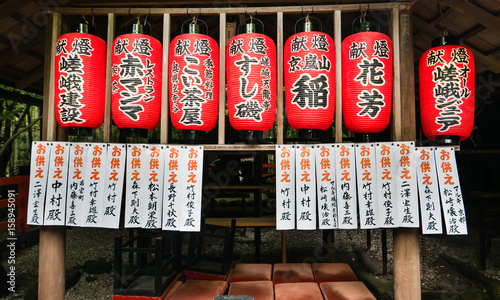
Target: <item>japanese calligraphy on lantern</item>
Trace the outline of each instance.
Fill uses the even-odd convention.
[[[135,128],[153,130],[159,122],[161,101],[160,97],[161,93],[162,55],[162,47],[159,41],[150,36],[142,34],[125,34],[116,38],[113,44],[112,65],[112,113],[115,124],[120,128]]]
[[[56,43],[55,72],[55,107],[56,118],[59,124],[64,127],[75,126],[79,126],[97,128],[102,124],[104,116],[105,79],[106,61],[106,43],[98,37],[90,34],[82,33],[70,33],[60,36]]]
[[[358,133],[374,133],[383,131],[389,123],[391,110],[392,94],[392,68],[393,63],[392,56],[393,54],[391,41],[387,35],[372,31],[360,32],[347,37],[342,43],[342,72],[343,80],[342,93],[343,99],[342,104],[343,108],[344,122],[346,126],[350,131]]]
[[[295,160],[296,150],[294,145],[278,145],[276,148],[276,230],[286,230],[295,229],[295,171],[296,169]]]
[[[185,161],[186,156],[184,147],[180,146],[166,146],[165,153],[164,175],[163,182],[163,213],[162,217],[163,223],[162,228],[165,230],[178,231],[180,227],[181,194],[183,181],[182,177],[186,174],[187,164]]]
[[[106,160],[105,183],[105,189],[102,213],[103,214],[101,227],[108,228],[119,228],[124,179],[124,175],[126,166],[126,144],[108,144],[108,151]]]
[[[185,174],[183,177],[181,196],[180,223],[180,231],[200,231],[201,221],[202,188],[203,160],[203,146],[184,146],[185,148],[186,161]]]
[[[442,230],[441,207],[440,202],[438,182],[434,153],[434,148],[430,147],[417,147],[414,154],[417,162],[417,176],[420,206],[420,211],[422,223],[422,232],[425,234],[441,234]]]
[[[140,228],[142,219],[142,208],[146,205],[147,193],[147,179],[149,168],[146,164],[147,157],[145,149],[148,146],[144,144],[138,144],[130,145],[129,143],[127,151],[127,166],[125,178],[125,216],[124,223],[126,228]]]
[[[395,156],[396,149],[393,143],[376,143],[376,161],[377,169],[376,167],[377,186],[376,190],[377,194],[379,215],[379,227],[386,228],[394,228],[399,226],[397,214],[398,212],[398,201],[399,197],[396,190],[396,166],[398,162],[396,161]]]
[[[331,229],[338,228],[338,218],[337,205],[336,184],[335,161],[335,146],[332,144],[322,144],[315,147],[317,188],[318,204],[318,213],[319,229]]]
[[[308,230],[312,230],[316,229],[317,218],[316,203],[316,171],[315,152],[313,146],[305,145],[297,145],[296,156],[296,209],[297,229]]]
[[[228,104],[228,113],[231,125],[237,130],[254,130],[267,131],[273,126],[276,112],[276,48],[272,39],[262,34],[252,33],[245,33],[233,37],[228,43],[226,52],[227,62],[226,61]],[[237,80],[237,85],[233,82]]]
[[[105,175],[107,166],[105,165],[107,157],[107,144],[101,143],[92,143],[88,151],[88,157],[84,180],[85,180],[85,192],[84,197],[82,226],[87,227],[100,227],[102,224],[102,213],[104,198],[106,177]]]
[[[67,190],[66,211],[66,226],[82,226],[83,207],[86,184],[86,175],[85,173],[87,166],[88,149],[90,148],[90,144],[80,143],[69,143],[69,162]]]
[[[51,148],[47,184],[47,190],[45,202],[45,206],[44,225],[64,225],[65,223],[66,201],[68,165],[69,151],[69,143],[53,143]]]
[[[214,127],[217,120],[219,84],[219,49],[215,40],[208,36],[201,34],[190,33],[178,36],[171,41],[170,48],[170,70],[169,75],[170,89],[169,93],[170,101],[170,113],[173,126],[178,129],[185,129],[209,131]]]
[[[455,149],[450,147],[444,148],[437,147],[435,151],[435,157],[438,176],[440,193],[447,233],[451,235],[462,235],[467,234],[467,225],[463,199],[458,174],[455,157]]]
[[[31,155],[30,176],[27,216],[27,224],[34,225],[44,225],[44,202],[46,193],[49,163],[51,149],[50,142],[33,142],[32,145]]]
[[[357,229],[357,209],[356,184],[355,161],[355,153],[354,144],[334,144],[337,148],[335,152],[335,158],[337,187],[337,200],[339,220],[339,229]]]
[[[289,124],[295,129],[319,129],[324,130],[331,126],[333,120],[335,105],[335,71],[334,44],[332,39],[329,35],[319,32],[301,32],[292,36],[286,41],[284,50],[285,70],[285,86],[286,106]],[[311,118],[315,118],[316,122],[310,122]]]
[[[143,160],[146,168],[145,175],[147,179],[147,198],[143,198],[146,202],[142,209],[142,215],[141,222],[142,228],[154,229],[155,228],[162,228],[162,207],[164,164],[164,150],[166,148],[162,145],[148,145],[145,150],[143,148],[145,160]]]
[[[413,142],[397,142],[395,146],[397,166],[396,167],[396,185],[397,199],[399,199],[398,208],[398,223],[400,227],[419,227],[419,217],[417,191],[417,182],[415,168],[416,166],[413,152],[415,151]]]
[[[377,183],[377,175],[375,159],[375,145],[368,143],[356,144],[356,165],[357,183],[360,225],[361,229],[378,228],[379,226],[378,202]]]
[[[462,140],[468,139],[473,129],[474,113],[474,97],[475,79],[474,70],[475,66],[472,52],[466,47],[449,44],[448,45],[435,47],[426,51],[421,57],[419,64],[419,68],[422,128],[426,137],[432,140],[441,135],[446,135],[457,136]]]

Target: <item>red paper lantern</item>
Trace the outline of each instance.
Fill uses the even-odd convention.
[[[113,41],[112,66],[112,111],[113,119],[117,127],[124,129],[126,128],[152,130],[156,127],[160,119],[161,99],[162,69],[162,45],[158,40],[145,34],[135,33],[121,35]]]
[[[244,33],[235,36],[229,40],[226,49],[226,65],[227,99],[229,119],[232,127],[238,130],[246,130],[267,131],[271,129],[274,123],[276,114],[276,48],[272,39],[265,35],[257,33]]]
[[[393,53],[391,40],[387,35],[377,32],[364,31],[349,36],[342,43],[342,98],[343,120],[347,129],[355,133],[378,133],[384,130],[389,124],[391,112],[392,94],[392,83]]]
[[[333,121],[335,108],[335,56],[333,39],[327,34],[320,32],[309,31],[295,34],[286,41],[284,49],[284,63],[286,109],[288,122],[293,129],[317,129],[324,130],[330,127]]]
[[[451,37],[445,37],[434,41],[433,45],[452,40],[453,42],[446,45],[436,46],[424,52],[420,59],[419,66],[420,106],[421,120],[423,131],[426,137],[439,143],[457,143],[468,138],[472,132],[474,120],[475,84],[475,67],[473,54],[468,48],[458,45],[458,39]]]
[[[219,49],[216,41],[207,35],[195,33],[189,33],[180,35],[173,39],[170,46],[169,59],[170,68],[169,71],[169,82],[170,114],[173,126],[178,129],[209,131],[213,129],[217,121],[219,86]]]
[[[106,43],[98,37],[87,33],[68,33],[59,37],[56,43],[55,70],[55,110],[56,118],[60,126],[65,127],[85,127],[95,129],[100,127],[103,122],[104,116],[106,60]]]

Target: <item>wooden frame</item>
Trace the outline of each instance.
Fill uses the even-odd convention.
[[[106,82],[110,83],[111,74],[110,61],[112,42],[114,38],[116,15],[163,15],[163,77],[168,74],[168,55],[172,16],[190,14],[219,15],[220,25],[219,41],[220,53],[220,69],[218,139],[217,144],[205,145],[205,151],[222,152],[262,152],[273,153],[276,145],[225,145],[225,69],[226,15],[245,14],[248,8],[243,7],[221,8],[173,8],[59,8],[57,12],[53,12],[53,22],[45,40],[48,44],[45,69],[44,115],[43,140],[51,141],[56,140],[57,129],[54,111],[54,54],[55,42],[61,31],[61,15],[78,15],[91,14],[108,16],[107,38],[108,42],[108,64]],[[314,10],[315,13],[331,13],[333,18],[336,53],[336,109],[335,124],[342,124],[341,82],[341,21],[342,13],[363,10],[391,12],[391,38],[393,42],[394,60],[393,78],[394,88],[394,101],[392,115],[392,139],[396,141],[404,139],[414,139],[410,132],[415,125],[414,114],[414,104],[410,103],[414,88],[407,84],[413,80],[401,81],[401,74],[413,77],[413,69],[408,73],[408,68],[413,66],[413,60],[409,61],[409,53],[413,49],[403,49],[405,53],[401,57],[400,40],[400,20],[401,12],[411,9],[411,2],[407,1],[385,3],[325,5],[273,7],[258,8],[249,8],[259,14],[276,15],[277,24],[276,41],[277,50],[278,92],[283,90],[283,26],[284,14],[299,14]],[[64,230],[56,229],[52,227],[42,227],[40,239],[39,299],[64,299]],[[418,231],[410,229],[395,229],[395,282],[396,298],[405,300],[420,299],[420,289],[418,243]],[[160,141],[165,144],[168,140],[168,81],[163,79]],[[277,144],[282,144],[284,139],[283,93],[278,93],[277,102]],[[111,93],[107,89],[104,130],[104,142],[111,142]],[[335,126],[335,142],[342,142],[342,126]],[[402,108],[406,109],[403,118]],[[403,22],[408,22],[409,18],[405,18]],[[406,28],[404,34],[410,34]],[[405,65],[404,71],[399,69]]]

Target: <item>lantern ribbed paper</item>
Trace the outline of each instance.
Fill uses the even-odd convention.
[[[244,33],[234,37],[228,42],[226,52],[226,71],[228,112],[231,125],[237,130],[248,130],[267,131],[271,129],[274,123],[276,114],[276,48],[272,39],[265,35],[256,33]]]
[[[475,67],[473,55],[467,47],[453,45],[435,47],[426,51],[420,58],[419,67],[420,105],[422,128],[426,137],[434,141],[439,136],[458,136],[461,141],[467,139],[472,132],[474,120],[475,84]]]
[[[178,129],[209,131],[213,129],[217,121],[219,88],[219,49],[216,41],[207,35],[192,33],[180,35],[173,39],[170,45],[169,58],[169,84],[170,114],[173,126]]]
[[[162,46],[159,41],[152,37],[144,34],[131,33],[119,36],[115,39],[113,44],[112,67],[112,113],[115,124],[122,129],[128,128],[152,130],[156,127],[160,119],[161,97],[162,69]]]
[[[387,35],[376,32],[360,32],[347,37],[342,43],[342,97],[343,121],[348,130],[357,133],[377,133],[382,131],[388,126],[391,114],[393,54],[391,41]]]
[[[59,37],[56,43],[55,70],[55,108],[56,118],[61,127],[87,127],[95,129],[100,127],[103,122],[104,116],[106,57],[106,43],[98,37],[87,33],[68,33]]]
[[[335,108],[335,67],[334,44],[332,39],[329,35],[319,32],[310,31],[295,34],[286,41],[284,51],[284,61],[285,89],[287,120],[291,127],[295,129],[317,129],[324,130],[328,128],[332,125]]]

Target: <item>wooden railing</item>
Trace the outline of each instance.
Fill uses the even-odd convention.
[[[5,189],[5,194],[6,198],[0,200],[0,209],[10,209],[9,204],[14,203],[16,212],[15,225],[16,232],[20,233],[29,231],[29,227],[27,224],[27,206],[28,198],[29,180],[29,176],[17,176],[15,177],[8,177],[0,178],[0,186],[13,186],[17,185],[17,187],[10,189],[14,191],[13,194],[17,197],[10,197],[7,189]],[[8,219],[0,223],[0,231],[6,231],[9,227],[9,223],[14,223]]]

